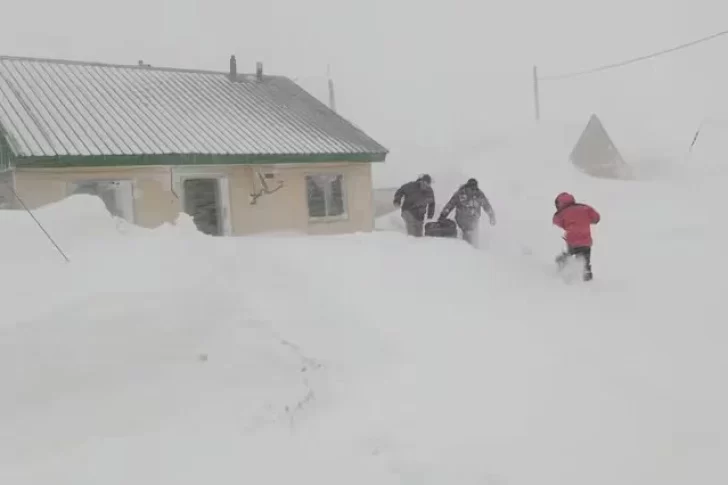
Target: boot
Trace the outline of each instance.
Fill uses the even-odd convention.
[[[555,261],[559,269],[559,270],[563,269],[569,256],[571,256],[567,253],[561,253],[560,255],[555,258]]]
[[[592,267],[590,266],[592,265],[587,262],[585,262],[584,269],[583,280],[586,281],[591,281],[593,278]]]

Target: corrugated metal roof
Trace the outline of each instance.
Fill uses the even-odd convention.
[[[92,156],[176,154],[215,155],[345,155],[386,154],[386,149],[290,80],[279,76],[264,76],[262,82],[249,75],[238,75],[234,83],[227,73],[116,65],[0,56],[0,124],[15,155],[19,157]]]

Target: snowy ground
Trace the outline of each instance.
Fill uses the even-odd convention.
[[[721,281],[728,238],[722,220],[727,174],[711,154],[651,162],[648,179],[629,181],[594,180],[569,168],[563,151],[573,140],[554,129],[522,133],[483,157],[434,174],[439,209],[454,188],[470,175],[478,177],[497,210],[498,226],[481,230],[484,247],[478,251],[459,241],[411,239],[396,231],[329,237],[287,237],[209,238],[193,231],[189,219],[148,232],[110,219],[99,200],[81,195],[36,212],[72,260],[67,265],[23,212],[0,213],[3,230],[3,318],[0,324],[0,484],[224,484],[233,483],[573,485],[725,484],[728,480],[728,360],[724,349],[728,333]],[[595,230],[594,282],[567,286],[553,274],[552,260],[561,247],[560,233],[550,225],[554,196],[565,189],[602,211],[603,221]],[[397,228],[396,213],[378,220],[380,229]]]

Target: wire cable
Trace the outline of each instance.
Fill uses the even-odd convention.
[[[650,54],[637,57],[623,61],[581,71],[542,77],[538,79],[542,81],[549,81],[560,80],[577,77],[612,69],[651,59],[697,45],[701,43],[709,41],[728,34],[728,29],[720,32],[689,42]]]

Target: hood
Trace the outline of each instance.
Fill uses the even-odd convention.
[[[575,204],[575,197],[571,194],[566,192],[562,192],[556,197],[555,201],[555,205],[557,210],[561,210],[566,207]]]

